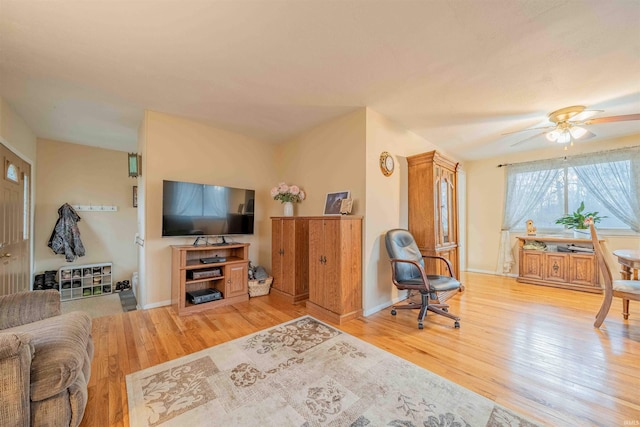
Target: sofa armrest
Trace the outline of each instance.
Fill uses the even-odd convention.
[[[4,296],[0,296],[0,330],[23,325],[24,324],[33,322],[61,314],[60,295],[58,291],[54,290],[45,290],[41,291],[26,291]]]
[[[26,427],[30,426],[30,378],[31,362],[34,350],[30,342],[32,335],[25,333],[0,333],[0,377],[3,383],[2,396],[0,400],[0,426],[21,426]]]

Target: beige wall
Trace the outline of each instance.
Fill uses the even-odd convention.
[[[505,180],[505,168],[497,168],[497,164],[512,163],[560,157],[564,155],[580,154],[640,144],[640,135],[602,142],[587,144],[575,144],[570,151],[564,151],[559,147],[524,153],[517,153],[476,161],[466,162],[465,167],[467,174],[467,202],[469,214],[467,224],[467,245],[468,270],[493,273],[497,270],[498,249],[500,240],[500,233],[504,202]],[[640,236],[617,236],[600,233],[606,240],[607,247],[611,250],[622,248],[640,248]],[[512,236],[512,246],[516,264],[512,273],[517,274],[517,256],[515,236]],[[613,271],[618,271],[612,257],[610,263]]]
[[[436,150],[443,151],[415,134],[399,126],[373,110],[367,108],[366,127],[366,209],[365,213],[366,223],[363,246],[364,279],[363,306],[365,315],[371,314],[404,297],[404,291],[400,295],[390,281],[391,274],[389,260],[384,243],[384,234],[389,230],[395,228],[407,228],[408,211],[407,206],[407,193],[408,177],[406,156]],[[395,161],[395,172],[387,178],[382,174],[379,163],[380,154],[384,151],[390,152]]]
[[[0,140],[9,148],[25,160],[32,164],[33,169],[36,157],[36,136],[17,113],[9,106],[4,99],[0,97]]]
[[[36,185],[38,191],[35,204],[35,271],[56,270],[62,266],[106,262],[113,262],[114,281],[130,280],[133,272],[137,270],[137,256],[133,239],[136,228],[136,209],[132,207],[132,188],[136,182],[127,176],[127,154],[123,152],[43,139],[37,139],[37,155],[38,159]],[[63,255],[54,254],[47,245],[52,231],[58,218],[57,209],[65,203],[83,205],[115,205],[119,209],[115,212],[97,212],[93,211],[77,212],[82,220],[78,223],[86,255],[78,258],[71,264],[67,263]]]
[[[278,179],[274,168],[274,150],[273,145],[209,126],[199,122],[156,112],[148,111],[145,115],[140,134],[139,149],[144,157],[141,181],[144,215],[143,236],[144,240],[143,259],[145,274],[139,278],[144,285],[139,298],[142,306],[148,308],[169,304],[171,296],[171,245],[192,244],[195,238],[161,238],[162,202],[162,181],[165,179],[254,189],[256,193],[255,218],[255,234],[251,236],[238,236],[236,240],[250,243],[249,256],[253,263],[271,266],[264,261],[270,258],[270,217],[274,202],[270,197],[269,190]]]
[[[294,205],[294,215],[299,216],[323,215],[326,193],[350,190],[354,202],[352,214],[357,215],[364,215],[366,201],[365,186],[365,128],[366,113],[364,108],[318,126],[284,143],[277,146],[274,168],[278,179],[273,182],[272,187],[281,181],[298,185],[306,191],[307,200]],[[280,202],[271,200],[270,205],[272,215],[282,215],[283,208]]]

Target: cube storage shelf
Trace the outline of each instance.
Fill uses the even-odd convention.
[[[84,298],[113,293],[112,278],[113,276],[112,263],[98,263],[96,264],[77,265],[61,267],[58,271],[58,284],[61,300],[64,301]]]

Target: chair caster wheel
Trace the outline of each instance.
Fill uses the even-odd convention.
[[[423,323],[418,323],[418,329],[422,329],[424,328]]]
[[[455,321],[454,326],[456,328],[460,328],[460,324],[459,321]]]
[[[397,313],[398,312],[394,309],[391,310],[391,315],[394,315],[394,317]]]

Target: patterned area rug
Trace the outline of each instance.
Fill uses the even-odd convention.
[[[426,370],[312,318],[306,316],[287,323],[162,364],[131,374],[126,377],[131,426],[302,426],[450,426],[537,426],[534,422]]]

